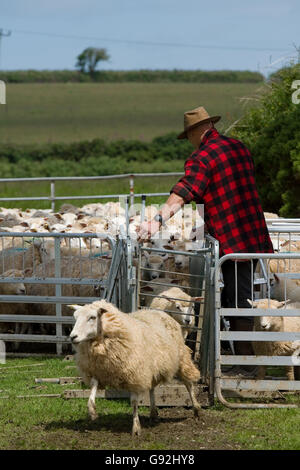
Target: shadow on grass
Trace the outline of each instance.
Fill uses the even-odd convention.
[[[119,413],[117,414],[100,414],[97,420],[93,421],[88,417],[84,419],[62,421],[54,421],[45,425],[45,430],[50,431],[61,429],[67,429],[79,432],[94,431],[107,431],[118,433],[130,433],[132,425],[132,415],[129,413]],[[169,424],[182,422],[189,418],[187,416],[171,417],[162,417],[156,423],[151,423],[149,416],[139,415],[141,427],[145,429],[154,428],[159,425],[165,423]]]

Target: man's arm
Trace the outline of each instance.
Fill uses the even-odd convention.
[[[184,199],[180,196],[172,192],[171,194],[162,208],[157,215],[160,215],[163,223],[170,219],[173,215],[179,211],[184,204]],[[137,229],[138,233],[138,241],[146,240],[150,238],[159,230],[162,224],[158,221],[153,219],[151,221],[147,221],[142,223]]]

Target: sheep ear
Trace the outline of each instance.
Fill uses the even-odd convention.
[[[175,249],[171,246],[167,244],[168,245],[164,245],[163,248],[167,250],[173,250]]]
[[[97,311],[98,316],[101,316],[108,311],[108,310],[102,307],[100,307]]]
[[[67,305],[70,309],[75,311],[76,310],[80,308],[81,306],[80,305],[72,304],[71,305]]]
[[[282,308],[287,304],[291,303],[292,301],[289,299],[285,300],[287,301],[283,301],[279,302],[279,306],[276,308]]]
[[[278,276],[274,273],[274,278],[277,283],[281,281],[280,280]]]
[[[205,299],[203,298],[205,297],[201,296],[199,297],[192,297],[191,301],[192,300],[194,302],[200,302]]]
[[[256,301],[253,301],[249,299],[247,299],[248,303],[254,308],[257,308],[257,304]]]

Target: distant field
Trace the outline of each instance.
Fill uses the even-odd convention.
[[[54,142],[69,142],[97,138],[109,140],[124,139],[136,139],[148,141],[155,137],[174,131],[180,131],[183,124],[183,112],[203,104],[211,114],[221,114],[223,118],[218,127],[222,132],[245,111],[240,98],[254,93],[261,85],[255,84],[231,84],[213,83],[209,84],[181,83],[129,83],[107,84],[87,83],[59,84],[7,84],[7,105],[0,105],[0,143],[22,144]]]

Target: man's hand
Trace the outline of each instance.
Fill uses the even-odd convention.
[[[159,213],[165,223],[167,221],[184,205],[184,201],[182,197],[172,192],[171,194]],[[135,229],[138,233],[138,241],[140,242],[149,240],[154,234],[158,232],[161,226],[160,221],[152,220],[147,222],[143,222],[140,226]]]
[[[137,237],[138,242],[141,242],[149,240],[153,235],[159,231],[161,225],[160,222],[153,220],[149,221],[146,221],[136,228],[136,230],[138,233],[138,239]]]

